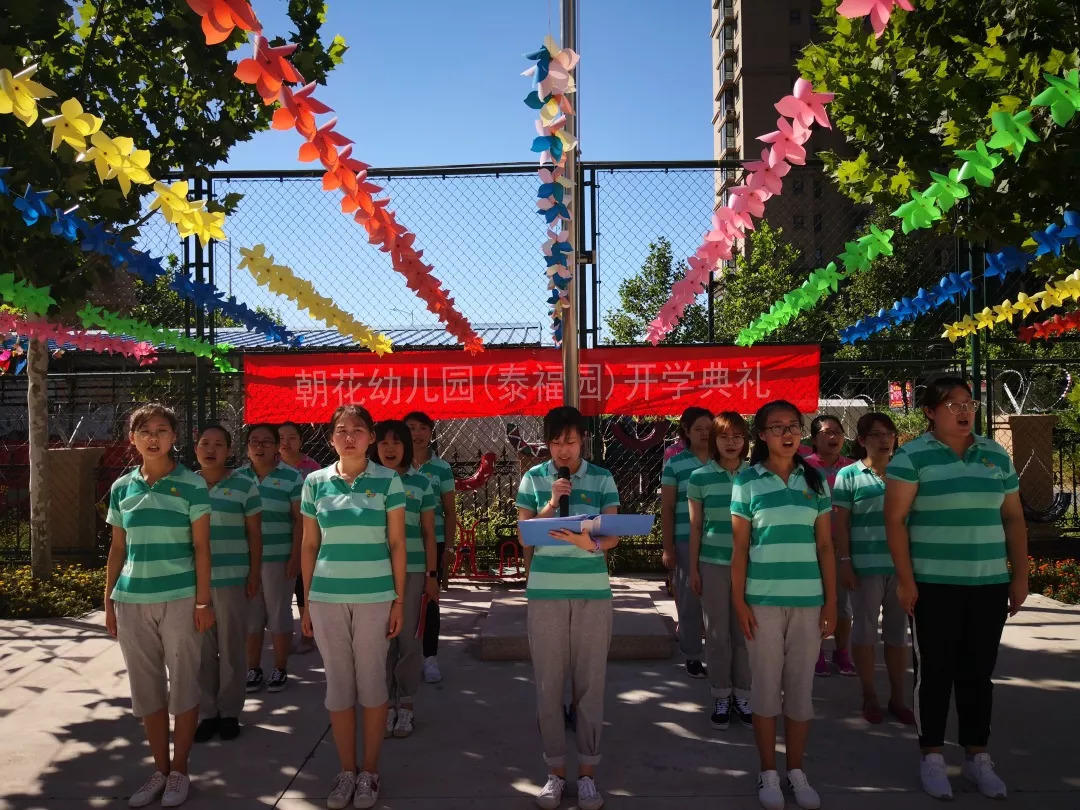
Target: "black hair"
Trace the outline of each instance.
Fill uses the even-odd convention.
[[[962,388],[972,395],[970,384],[959,376],[946,375],[930,380],[923,390],[920,399],[920,405],[924,410],[928,424],[928,429],[932,430],[934,426],[932,418],[925,413],[926,409],[932,410],[948,399],[949,395],[957,388]]]
[[[761,407],[756,413],[753,420],[753,427],[755,438],[749,461],[751,465],[759,464],[768,458],[769,452],[767,443],[760,435],[766,431],[766,426],[769,418],[774,411],[783,410],[793,413],[801,426],[803,422],[803,416],[800,410],[791,402],[784,400],[774,400]],[[797,451],[794,457],[795,466],[802,468],[804,477],[809,487],[818,494],[823,494],[823,481],[820,472],[809,464]]]
[[[843,424],[839,418],[833,415],[821,414],[814,418],[811,423],[810,428],[811,439],[816,437],[826,422],[835,422],[843,433]]]
[[[262,429],[269,431],[273,438],[275,444],[279,444],[280,440],[277,425],[270,423],[257,423],[246,426],[245,434],[245,442],[250,441],[251,435],[256,431]]]
[[[587,420],[578,409],[570,406],[562,406],[551,409],[545,416],[543,422],[543,435],[545,444],[549,445],[570,430],[576,430],[583,441],[587,431]]]
[[[692,406],[685,409],[678,422],[678,435],[689,450],[690,442],[689,431],[694,422],[702,418],[713,419],[713,413],[705,408],[696,406]]]
[[[292,421],[284,421],[278,426],[280,431],[280,428],[290,427],[294,429],[301,438],[302,441],[303,435],[300,425]]]
[[[367,409],[359,405],[351,404],[349,405],[341,405],[334,412],[329,423],[329,429],[332,434],[337,425],[343,418],[350,417],[361,421],[367,428],[370,432],[374,430],[374,421],[370,413]]]
[[[418,421],[430,428],[434,429],[435,425],[435,421],[427,414],[421,411],[411,411],[405,415],[401,421],[406,423],[409,421]]]
[[[134,433],[144,427],[151,419],[162,418],[168,423],[172,432],[176,435],[178,428],[178,421],[174,410],[160,403],[152,402],[141,406],[131,413],[129,420],[129,433]]]
[[[379,464],[383,464],[378,453],[378,443],[392,435],[404,445],[402,463],[406,469],[411,468],[413,461],[413,450],[411,434],[407,426],[403,420],[384,420],[376,424],[374,430],[375,440],[369,447],[369,456],[371,460]]]
[[[894,455],[899,445],[896,425],[892,418],[887,414],[879,412],[869,412],[860,417],[856,426],[856,432],[858,437],[865,439],[873,428],[877,425],[881,425],[894,433],[893,450]],[[868,452],[861,442],[855,441],[852,456],[855,460],[861,460],[867,457]]]
[[[209,430],[215,430],[219,431],[224,435],[227,449],[231,449],[232,443],[232,437],[230,432],[220,423],[213,422],[206,424],[198,434],[198,439],[201,440]]]

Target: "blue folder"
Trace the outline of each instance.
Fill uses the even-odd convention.
[[[518,523],[522,542],[525,546],[546,546],[564,544],[565,541],[552,538],[549,533],[558,529],[569,529],[575,532],[589,531],[593,537],[612,536],[637,536],[649,534],[655,520],[655,515],[624,514],[609,514],[603,515],[587,514],[561,518],[536,518]]]

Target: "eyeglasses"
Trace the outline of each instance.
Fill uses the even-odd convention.
[[[837,437],[843,437],[844,435],[842,431],[824,429],[820,430],[818,435],[823,435],[830,438]]]
[[[865,438],[877,440],[894,440],[896,436],[896,431],[875,431],[867,434]]]
[[[740,434],[738,435],[719,435],[716,441],[727,444],[734,444],[743,442],[746,438]]]
[[[785,435],[801,435],[803,426],[795,424],[796,425],[776,425],[768,426],[764,429],[775,437],[781,437]]]
[[[273,447],[277,444],[274,440],[270,439],[265,440],[249,439],[247,445],[251,448],[264,448]]]
[[[952,401],[944,403],[946,407],[952,414],[956,415],[969,412],[972,413],[979,411],[980,402],[976,400],[966,402],[958,402]]]
[[[141,429],[134,432],[137,439],[144,441],[148,441],[155,438],[159,441],[167,441],[173,434],[170,429],[160,429],[156,431],[152,431]]]

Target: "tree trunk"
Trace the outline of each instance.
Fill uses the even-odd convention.
[[[28,350],[27,374],[28,378],[28,398],[30,484],[31,530],[31,571],[34,579],[49,579],[52,574],[52,546],[47,518],[49,507],[49,492],[47,484],[48,445],[49,441],[48,417],[47,378],[49,353],[47,344],[36,340],[30,340]]]

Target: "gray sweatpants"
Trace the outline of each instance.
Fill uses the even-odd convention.
[[[418,626],[426,573],[406,573],[402,630],[398,636],[390,640],[386,658],[386,677],[390,706],[402,703],[412,703],[419,689],[422,661],[422,637],[418,638],[416,632]]]
[[[727,565],[700,562],[699,567],[702,584],[702,603],[706,632],[706,647],[708,676],[712,696],[717,698],[730,697],[733,690],[736,697],[750,699],[751,675],[748,653],[744,637],[731,601],[731,568]]]
[[[537,714],[545,761],[551,767],[565,766],[565,726],[563,696],[567,675],[571,678],[572,702],[577,711],[576,732],[579,764],[596,765],[600,760],[600,740],[602,730],[607,657],[610,644],[613,612],[611,599],[533,599],[528,602],[527,627],[537,693]]]
[[[685,658],[691,660],[701,658],[702,646],[703,615],[701,601],[690,585],[690,576],[689,543],[675,543],[676,563],[673,582],[678,619],[678,639],[680,651]]]
[[[244,704],[246,691],[246,652],[248,605],[244,584],[211,589],[215,618],[215,626],[202,634],[201,666],[199,675],[200,691],[200,720],[220,716],[226,718],[238,718]]]

